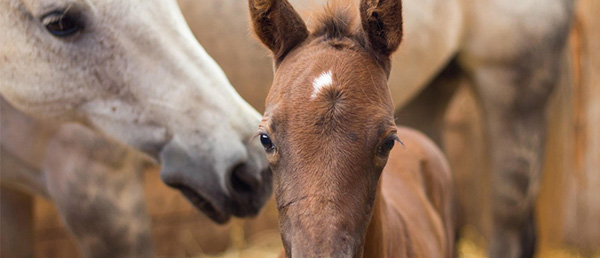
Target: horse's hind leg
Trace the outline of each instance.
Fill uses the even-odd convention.
[[[559,80],[565,45],[569,30],[573,4],[571,0],[557,1],[534,0],[529,6],[528,12],[514,12],[527,6],[521,1],[498,0],[492,5],[474,0],[471,28],[466,40],[466,46],[459,59],[466,70],[474,88],[477,100],[483,106],[485,129],[491,165],[492,195],[492,236],[489,253],[491,258],[505,258],[532,257],[536,247],[534,211],[542,169],[546,132],[546,108],[550,94]],[[509,32],[498,36],[500,31]]]
[[[526,250],[530,253],[535,247],[535,226],[532,217],[540,177],[546,128],[545,113],[545,106],[550,92],[553,87],[553,76],[549,74],[543,76],[548,78],[532,84],[523,84],[527,79],[523,80],[526,75],[508,68],[501,69],[495,68],[479,68],[474,70],[473,78],[479,100],[484,107],[484,118],[487,142],[491,159],[492,201],[492,214],[493,218],[491,252],[491,257],[497,258],[504,257],[510,258],[523,257],[531,257],[531,255],[524,255]],[[531,79],[541,77],[535,76],[527,76]],[[535,71],[529,71],[525,73],[538,73]],[[541,92],[534,92],[537,88]]]
[[[50,142],[43,169],[46,176],[49,193],[56,205],[63,220],[73,235],[86,258],[153,257],[153,250],[150,231],[150,221],[145,206],[142,184],[142,173],[146,165],[133,154],[117,144],[108,141],[85,128],[77,125],[68,125],[62,127],[58,134]]]

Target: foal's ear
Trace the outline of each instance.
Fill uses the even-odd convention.
[[[308,37],[309,33],[305,24],[302,19],[287,0],[249,0],[249,5],[250,15],[254,31],[258,38],[273,52],[276,62],[281,61],[289,51]]]
[[[403,30],[402,19],[402,7],[401,0],[361,0],[360,7],[361,24],[371,48],[377,53],[386,56],[391,55],[398,47],[402,39]]]

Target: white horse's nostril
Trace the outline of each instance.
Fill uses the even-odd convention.
[[[248,167],[245,163],[240,163],[234,167],[231,173],[230,178],[230,182],[232,190],[240,194],[250,194],[254,191],[257,190],[260,185],[260,181],[256,176],[252,175]]]

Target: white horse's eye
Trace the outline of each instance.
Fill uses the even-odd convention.
[[[54,11],[45,15],[42,19],[42,23],[51,34],[57,37],[67,37],[71,36],[75,34],[81,30],[82,26],[75,17],[67,12]]]

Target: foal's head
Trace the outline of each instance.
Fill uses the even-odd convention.
[[[402,31],[400,0],[362,0],[360,6],[360,21],[356,21],[347,8],[329,8],[310,33],[302,20],[286,0],[250,0],[250,10],[255,32],[262,42],[273,52],[275,61],[275,79],[266,102],[266,110],[259,129],[259,135],[274,174],[276,196],[280,217],[280,227],[287,257],[361,257],[367,227],[371,217],[379,177],[396,138],[392,103],[387,85],[390,63],[389,55],[400,45]]]

